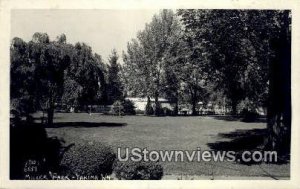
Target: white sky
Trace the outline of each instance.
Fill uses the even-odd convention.
[[[50,40],[55,40],[58,35],[65,33],[67,37],[67,42],[73,44],[77,42],[84,42],[91,46],[94,52],[100,54],[106,63],[107,59],[113,48],[115,48],[119,54],[121,59],[123,49],[126,52],[127,42],[136,37],[137,31],[144,29],[146,23],[150,22],[153,15],[159,12],[159,10],[150,9],[140,10],[125,10],[121,9],[119,10],[13,10],[11,14],[11,39],[14,37],[19,37],[26,41],[31,40],[32,36],[35,32],[45,32],[50,36]]]

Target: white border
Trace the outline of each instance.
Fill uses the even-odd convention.
[[[122,0],[112,0],[108,1],[100,0],[64,0],[66,1],[58,0],[0,0],[0,96],[0,188],[186,188],[233,188],[270,188],[274,189],[293,188],[300,188],[300,149],[300,129],[298,113],[300,112],[299,101],[299,91],[300,71],[299,60],[300,25],[299,21],[300,7],[300,1],[296,0],[232,0],[154,0]],[[190,181],[186,180],[176,181],[165,180],[159,181],[120,181],[116,180],[110,181],[13,181],[9,180],[9,125],[9,57],[10,35],[10,11],[13,9],[160,9],[163,8],[169,8],[174,9],[178,8],[223,9],[292,9],[292,140],[291,173],[291,179],[282,181],[266,180],[245,180],[241,181],[233,180],[228,180],[224,181],[218,180],[211,181],[199,180],[194,180]]]

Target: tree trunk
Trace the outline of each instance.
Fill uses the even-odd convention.
[[[196,108],[197,102],[195,98],[192,100],[192,115],[197,115],[197,112]]]
[[[160,105],[158,99],[159,95],[158,92],[155,92],[155,104],[154,115],[159,116],[160,114]]]
[[[33,123],[33,118],[28,112],[26,115],[26,122],[29,123]]]
[[[47,124],[49,125],[53,125],[54,111],[54,106],[50,106],[47,111]]]
[[[153,115],[153,109],[152,108],[150,96],[147,96],[147,104],[146,105],[144,114],[147,115]]]
[[[232,110],[232,115],[236,116],[237,114],[237,100],[233,99],[232,100],[231,104]]]
[[[178,115],[178,111],[179,107],[178,103],[178,99],[176,99],[175,104],[174,111],[173,112],[174,116]]]
[[[275,41],[277,42],[272,45],[276,52],[276,56],[272,62],[270,62],[269,71],[270,76],[269,89],[269,100],[267,112],[267,123],[268,135],[265,141],[265,148],[273,150],[277,150],[279,152],[290,152],[291,121],[291,47],[289,41],[283,38],[283,40]]]

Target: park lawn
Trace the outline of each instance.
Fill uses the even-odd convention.
[[[116,153],[118,148],[134,148],[132,147],[146,148],[149,150],[196,150],[198,146],[203,150],[211,150],[211,144],[218,144],[218,142],[229,142],[233,140],[232,137],[240,137],[231,135],[254,130],[261,130],[265,128],[266,124],[262,122],[250,123],[246,123],[238,121],[230,121],[222,119],[217,119],[213,117],[192,116],[184,117],[158,117],[136,116],[112,116],[96,114],[78,113],[56,113],[54,122],[58,125],[55,127],[46,129],[49,136],[54,136],[65,139],[66,144],[74,143],[101,142],[110,145]],[[246,165],[234,162],[209,162],[199,161],[186,162],[161,162],[164,169],[165,179],[190,179],[197,178],[212,179],[216,178],[225,179],[229,177],[235,178],[240,177],[247,177],[249,176],[268,179],[270,175],[279,179],[290,177],[290,163],[280,164],[264,164],[266,163]]]

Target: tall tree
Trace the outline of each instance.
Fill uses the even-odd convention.
[[[264,25],[261,21],[260,15],[257,15],[258,11],[226,10],[179,10],[179,13],[185,26],[186,33],[193,37],[193,40],[205,47],[206,51],[210,53],[210,62],[207,69],[210,73],[209,75],[212,81],[216,82],[216,87],[223,90],[226,96],[230,101],[233,115],[237,113],[237,106],[239,102],[247,97],[255,101],[266,91],[267,85],[267,79],[268,59],[270,52],[267,44],[265,40],[262,40],[254,22],[252,23],[251,19],[255,19]]]
[[[76,106],[85,107],[92,104],[99,104],[101,99],[100,100],[103,90],[103,86],[105,82],[104,76],[103,63],[100,56],[92,53],[92,49],[84,43],[76,43],[70,52],[71,56],[71,62],[65,73],[63,101],[64,102],[72,106]]]
[[[52,124],[53,120],[55,104],[62,94],[63,92],[64,75],[64,71],[68,66],[70,62],[70,58],[65,49],[65,44],[53,42],[50,42],[48,35],[43,33],[34,33],[32,41],[29,42],[29,50],[30,48],[29,57],[29,61],[34,63],[36,67],[35,68],[34,79],[35,77],[35,92],[36,98],[39,104],[42,109],[47,111],[48,124]]]
[[[192,114],[195,115],[197,114],[197,105],[200,100],[204,100],[206,93],[207,72],[205,72],[206,65],[208,64],[208,58],[207,53],[200,43],[198,46],[193,46],[194,42],[192,38],[185,33],[179,31],[178,34],[173,36],[174,38],[173,43],[168,49],[167,53],[165,55],[166,65],[164,77],[166,78],[165,83],[164,82],[167,95],[174,98],[178,100],[180,98],[185,101],[191,104],[192,108]]]
[[[149,87],[145,87],[150,85],[150,78],[148,68],[146,63],[146,59],[143,48],[136,39],[133,39],[132,41],[127,44],[127,53],[123,52],[123,59],[124,63],[123,70],[124,80],[126,95],[133,96],[141,96],[139,97],[151,96],[151,90]]]
[[[179,26],[175,14],[170,10],[163,10],[157,15],[155,15],[150,23],[146,25],[144,30],[138,33],[137,39],[128,44],[127,54],[124,55],[125,68],[123,68],[131,73],[127,75],[136,78],[140,77],[139,79],[143,84],[142,96],[154,97],[155,101],[155,115],[159,115],[159,104],[158,99],[162,92],[162,84],[164,69],[165,60],[164,59],[164,55],[166,51],[169,46],[169,39],[173,34]],[[134,69],[126,69],[130,67]]]
[[[97,95],[97,99],[99,102],[99,104],[107,104],[108,100],[107,89],[107,76],[108,68],[107,63],[106,65],[102,59],[101,55],[100,55],[96,53],[94,55],[98,72],[98,81],[99,89]]]
[[[111,104],[118,100],[122,99],[124,97],[123,92],[123,85],[121,81],[121,67],[119,63],[118,62],[118,58],[119,58],[116,50],[114,49],[113,49],[109,58],[108,72],[107,79],[107,87],[108,103]]]
[[[270,30],[270,34],[271,48],[273,50],[274,54],[270,62],[270,69],[269,73],[270,75],[268,107],[268,120],[267,127],[269,131],[269,135],[266,141],[266,146],[271,149],[275,149],[281,152],[290,152],[290,148],[286,146],[290,146],[291,134],[291,28],[291,12],[287,10],[277,11],[276,14],[272,15],[274,22],[271,26],[272,26],[272,30]]]

